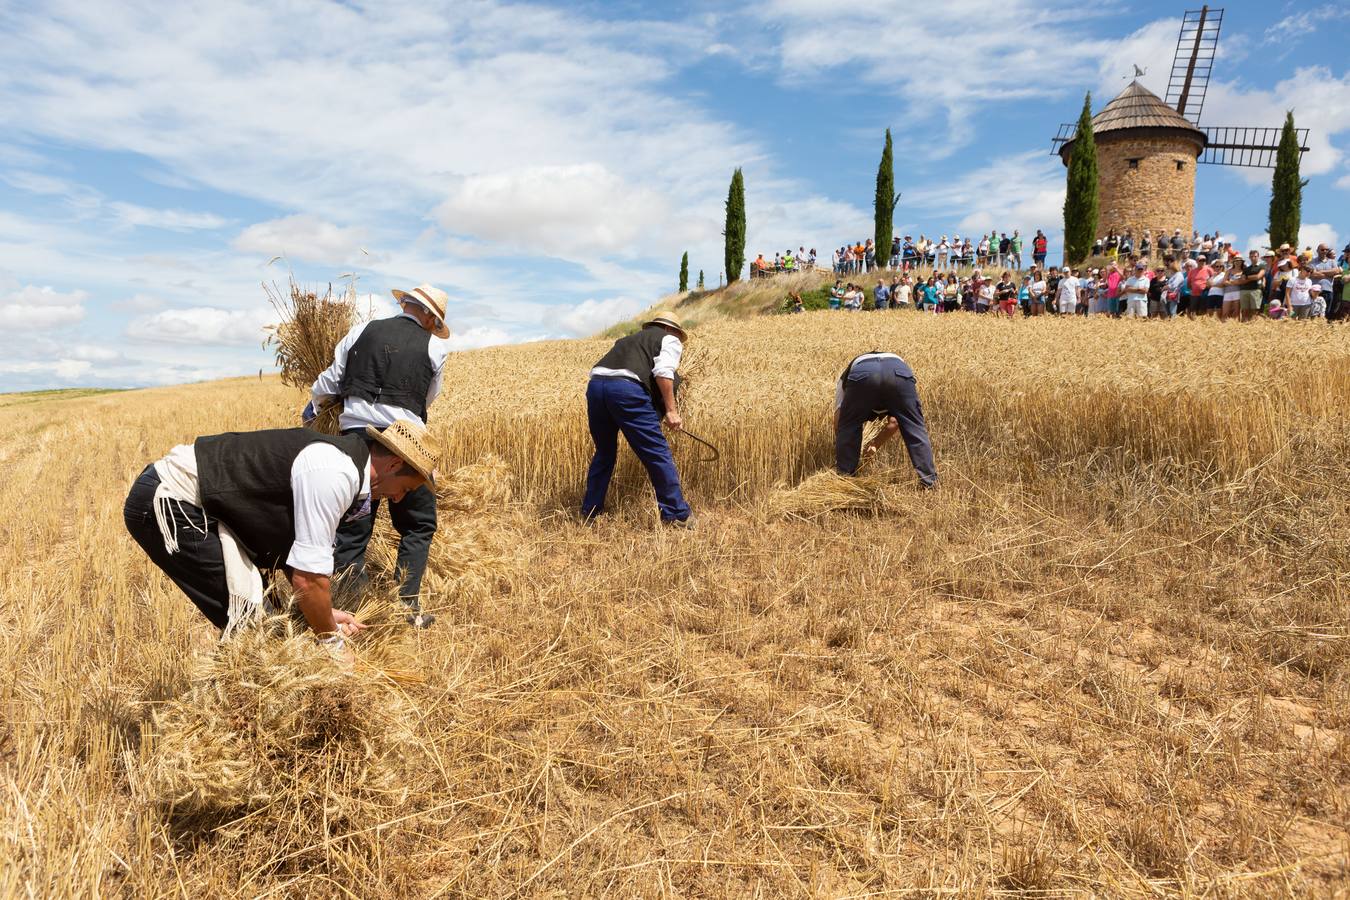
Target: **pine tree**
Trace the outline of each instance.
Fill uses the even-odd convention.
[[[746,224],[744,196],[744,183],[742,171],[739,167],[734,172],[730,183],[726,205],[726,217],[723,235],[725,239],[724,254],[725,269],[728,284],[739,280],[744,263]]]
[[[1099,208],[1097,155],[1092,126],[1091,97],[1089,92],[1085,98],[1068,164],[1066,197],[1064,205],[1065,263],[1080,263],[1089,256],[1094,241]]]
[[[697,285],[697,289],[702,292],[705,288],[704,274],[703,270],[699,270]]]
[[[874,211],[875,229],[874,239],[876,264],[878,268],[885,268],[890,258],[891,246],[893,238],[893,212],[901,196],[894,193],[894,181],[891,132],[888,127],[885,133],[885,140],[876,180],[876,190]]]
[[[683,293],[688,291],[688,277],[689,273],[688,258],[687,250],[683,255],[682,258],[679,276],[679,292]]]
[[[1269,210],[1268,232],[1271,246],[1276,247],[1286,243],[1296,247],[1301,223],[1301,194],[1308,181],[1300,179],[1300,150],[1292,111],[1288,111],[1277,152]]]

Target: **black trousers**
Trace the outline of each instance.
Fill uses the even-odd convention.
[[[155,518],[153,498],[161,479],[150,464],[133,483],[124,505],[124,520],[128,531],[157,567],[161,569],[217,628],[224,629],[228,620],[229,595],[217,522],[207,522],[204,511],[193,504],[174,502],[168,506],[177,533],[178,551],[171,555],[167,552]]]
[[[420,609],[421,582],[425,573],[430,547],[437,528],[436,498],[429,486],[424,485],[405,495],[401,501],[388,503],[391,523],[400,536],[396,565],[401,580],[400,595],[404,603],[414,610]],[[381,501],[373,500],[370,515],[351,521],[343,521],[337,530],[334,557],[335,574],[345,574],[347,588],[359,590],[368,582],[363,568],[367,549]]]
[[[844,385],[843,404],[839,411],[839,425],[836,435],[836,464],[838,472],[845,475],[854,475],[859,465],[864,425],[882,410],[888,415],[896,418],[912,464],[925,486],[933,486],[937,479],[930,440],[913,376],[904,374],[894,359],[883,359],[857,364]]]

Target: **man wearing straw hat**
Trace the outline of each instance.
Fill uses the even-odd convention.
[[[368,516],[371,502],[383,498],[395,503],[431,482],[439,456],[438,446],[422,424],[400,420],[382,432],[370,426],[366,435],[328,436],[303,427],[201,436],[146,467],[131,488],[124,507],[125,526],[150,558],[225,636],[263,611],[264,591],[260,570],[284,570],[294,590],[296,605],[322,644],[346,657],[341,638],[362,628],[349,613],[332,609],[330,580],[334,570],[334,543],[340,523],[356,516]]]
[[[870,458],[898,432],[902,434],[911,461],[924,487],[934,487],[937,479],[931,444],[911,367],[897,354],[873,351],[855,357],[840,376],[835,395],[836,466],[839,473],[848,476],[856,474],[863,454]],[[862,436],[865,423],[879,416],[887,417],[883,429],[866,447],[862,447]]]
[[[382,430],[400,419],[425,424],[428,410],[441,389],[443,367],[450,348],[444,340],[450,333],[445,323],[448,295],[427,283],[407,291],[391,291],[401,308],[399,315],[358,324],[336,345],[333,364],[316,379],[303,418],[307,425],[321,407],[339,401],[343,404],[339,424],[342,435],[366,435],[369,429]],[[420,611],[421,583],[437,524],[435,495],[425,486],[389,505],[390,520],[400,537],[396,564],[401,581],[400,596],[409,609],[408,621],[416,627],[427,627],[435,618]],[[335,562],[338,573],[349,573],[355,590],[365,585],[364,560],[378,510],[378,499],[373,499],[371,515],[344,522],[337,535]]]
[[[685,500],[667,439],[661,430],[662,422],[675,432],[683,427],[676,399],[676,374],[687,335],[679,319],[671,313],[661,313],[645,323],[641,330],[618,340],[592,369],[586,393],[589,429],[596,448],[589,468],[581,512],[588,521],[603,512],[605,499],[617,457],[617,438],[620,431],[643,464],[654,487],[662,523],[684,528],[692,525],[690,508]]]

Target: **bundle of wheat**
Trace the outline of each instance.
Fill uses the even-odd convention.
[[[870,475],[842,476],[831,470],[823,470],[812,475],[792,489],[781,485],[770,494],[768,501],[771,512],[778,517],[811,518],[831,512],[849,510],[878,512],[896,510],[900,504],[900,486],[882,477]]]
[[[385,600],[364,602],[358,614],[370,617],[370,629],[352,642],[358,664],[346,670],[288,615],[275,616],[219,645],[196,663],[192,688],[153,714],[153,733],[143,785],[147,802],[178,832],[197,840],[229,842],[231,854],[259,870],[298,873],[319,866],[335,866],[351,877],[338,879],[356,884],[362,861],[377,845],[372,827],[411,812],[424,760],[408,698],[396,683],[410,667],[397,630],[386,627],[398,611]]]
[[[265,345],[273,348],[282,381],[289,385],[308,389],[319,375],[332,364],[335,346],[358,321],[357,309],[350,295],[335,296],[330,286],[321,297],[316,291],[303,289],[292,280],[285,294],[275,285],[264,285],[267,296],[280,317],[279,323],[269,327]],[[335,406],[324,411],[314,423],[315,428],[327,434],[338,434],[338,417],[340,410]]]

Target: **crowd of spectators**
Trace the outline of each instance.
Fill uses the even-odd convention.
[[[1300,252],[1290,246],[1241,254],[1229,243],[1214,237],[1183,239],[1180,250],[1150,240],[1147,252],[1120,235],[1108,251],[1103,239],[1104,266],[1044,267],[1042,251],[1024,274],[1017,265],[1016,253],[989,254],[990,270],[980,265],[978,251],[970,275],[959,270],[963,254],[926,274],[906,265],[902,243],[899,264],[869,288],[859,280],[838,279],[828,293],[828,307],[843,310],[913,309],[937,314],[964,311],[1008,316],[1075,315],[1126,318],[1215,317],[1245,321],[1264,315],[1275,319],[1350,318],[1350,244],[1339,255],[1327,244]],[[845,255],[840,275],[868,272],[866,252],[861,264]],[[790,298],[789,311],[802,311],[801,298]]]
[[[808,251],[800,246],[795,253],[790,250],[780,253],[775,253],[773,259],[769,260],[761,253],[752,261],[750,267],[750,278],[760,278],[780,274],[815,270],[817,262],[817,253],[814,247]]]
[[[1021,271],[1026,263],[1043,264],[1046,253],[1047,239],[1039,229],[1028,247],[1019,229],[1014,229],[1011,233],[994,230],[976,237],[946,236],[933,240],[921,233],[916,241],[911,235],[895,236],[888,251],[878,256],[872,239],[843,246],[832,252],[832,269],[839,275],[862,274],[885,268],[908,271],[924,267],[936,270],[956,269],[964,267],[999,268]]]

